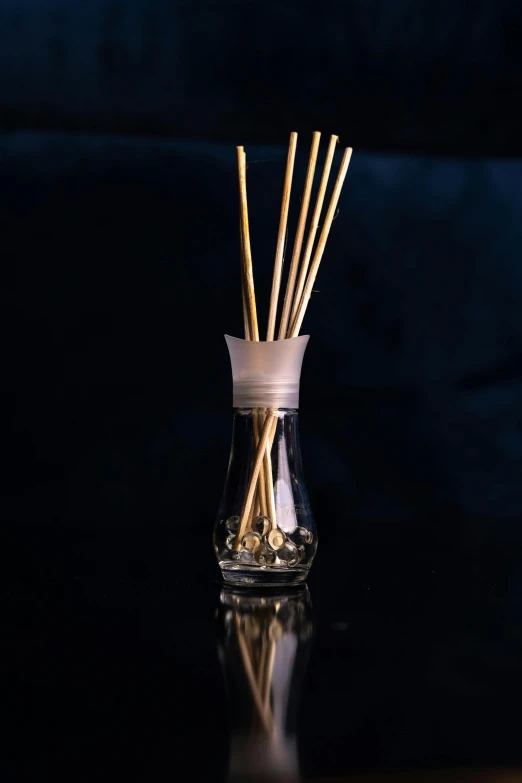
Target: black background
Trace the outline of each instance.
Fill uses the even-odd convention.
[[[312,335],[303,367],[300,420],[304,466],[321,542],[311,587],[324,634],[317,643],[310,680],[333,663],[325,694],[336,690],[334,675],[349,661],[355,682],[368,665],[374,696],[354,701],[351,679],[342,701],[308,701],[304,729],[310,774],[374,768],[519,761],[519,740],[506,711],[518,688],[520,573],[518,562],[522,508],[522,212],[520,10],[515,2],[478,2],[222,3],[5,1],[0,6],[0,142],[3,352],[2,575],[8,612],[7,642],[12,737],[65,737],[70,761],[91,750],[92,771],[109,746],[117,764],[164,774],[171,753],[187,747],[188,728],[204,719],[193,703],[194,693],[209,692],[204,735],[211,736],[223,695],[213,652],[211,619],[219,576],[211,548],[211,531],[225,476],[231,425],[231,378],[223,333],[241,336],[235,144],[246,145],[255,279],[261,319],[265,325],[288,135],[300,132],[290,226],[295,227],[312,129],[335,134],[355,152],[303,330]],[[14,779],[55,752],[32,742],[30,751],[15,742],[9,757]],[[439,662],[439,646],[477,675],[473,685]],[[330,624],[350,616],[354,631],[347,652]],[[420,676],[405,668],[401,687],[391,687],[399,662],[416,656]],[[122,725],[111,722],[133,690],[138,694]],[[211,740],[218,758],[226,759],[226,727]],[[345,716],[319,728],[310,716],[318,712]],[[404,711],[403,742],[389,728]],[[60,718],[49,725],[48,699],[55,700]],[[436,714],[440,733],[418,718]],[[429,700],[442,682],[448,699]],[[70,712],[83,716],[71,730]],[[168,699],[177,704],[169,724]]]

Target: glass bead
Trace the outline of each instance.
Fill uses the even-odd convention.
[[[279,528],[275,528],[270,531],[266,537],[267,542],[272,549],[276,551],[283,547],[286,541],[286,536]]]
[[[227,529],[232,533],[238,532],[239,524],[240,520],[239,516],[234,515],[228,518],[225,523]]]
[[[311,531],[306,528],[302,527],[297,527],[295,531],[294,535],[297,541],[301,544],[311,544],[313,540],[313,535]]]
[[[259,516],[254,519],[252,524],[253,530],[261,536],[267,535],[271,528],[272,524],[269,518],[265,516]]]
[[[297,547],[294,543],[290,541],[286,541],[283,547],[279,549],[278,556],[287,566],[291,567],[297,565],[299,560],[299,556]]]
[[[301,545],[297,547],[299,559],[301,561],[305,559],[306,555],[306,551],[305,546]]]
[[[274,564],[276,560],[276,556],[274,552],[264,546],[259,546],[254,553],[254,557],[257,563],[261,566],[270,566]]]
[[[243,537],[241,544],[243,549],[249,552],[254,552],[261,544],[261,539],[257,532],[248,531]]]
[[[234,546],[236,535],[234,532],[227,537],[226,541],[226,545],[227,549],[232,550]]]

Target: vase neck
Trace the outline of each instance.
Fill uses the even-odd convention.
[[[299,387],[302,362],[309,336],[304,336],[272,342],[248,341],[228,336],[225,336],[230,355],[233,379],[233,406],[241,408],[253,407],[260,408],[286,408],[297,409],[299,402]]]

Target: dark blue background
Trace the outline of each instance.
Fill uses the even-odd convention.
[[[168,524],[181,507],[192,523],[210,526],[226,470],[230,422],[231,379],[223,333],[242,334],[238,281],[236,172],[233,146],[99,136],[38,134],[33,132],[2,135],[3,202],[8,340],[4,362],[4,384],[14,425],[8,442],[6,514],[13,519],[57,516],[82,525],[101,518],[115,525],[144,515]],[[345,525],[345,515],[401,516],[436,511],[477,515],[516,515],[522,511],[522,383],[521,165],[516,161],[419,158],[356,151],[304,326],[312,336],[304,364],[301,407],[304,460],[313,499],[329,518],[328,526]],[[249,181],[255,274],[264,330],[286,149],[249,146]],[[297,184],[305,177],[307,136],[297,165]]]
[[[235,144],[245,143],[250,164],[248,175],[257,293],[265,324],[288,132],[301,132],[290,226],[294,227],[312,127],[336,133],[356,150],[304,329],[312,335],[303,373],[302,430],[305,467],[324,536],[350,518],[432,514],[510,516],[522,513],[522,250],[520,137],[515,104],[522,78],[513,43],[520,15],[512,4],[409,3],[298,4],[118,2],[4,2],[0,6],[2,63],[0,160],[6,336],[2,376],[10,423],[2,514],[11,521],[50,519],[90,527],[94,518],[115,527],[147,516],[162,525],[180,513],[207,530],[217,506],[227,460],[230,419],[230,377],[222,333],[241,334],[238,280]]]

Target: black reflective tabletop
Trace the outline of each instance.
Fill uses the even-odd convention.
[[[306,587],[295,590],[248,591],[224,588],[213,560],[210,523],[207,537],[196,533],[183,543],[190,556],[181,557],[176,529],[140,526],[93,535],[47,523],[4,530],[2,557],[2,701],[4,721],[1,757],[2,781],[47,779],[176,780],[407,780],[522,781],[521,705],[522,701],[522,529],[516,521],[422,519],[349,523],[345,539],[330,540],[326,530]]]

